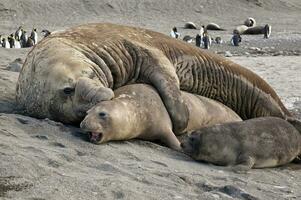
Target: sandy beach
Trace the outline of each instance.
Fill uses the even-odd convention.
[[[195,161],[183,154],[151,142],[138,140],[111,142],[101,145],[95,145],[88,142],[87,138],[78,127],[67,125],[47,119],[37,119],[24,115],[19,110],[15,102],[15,88],[20,69],[30,49],[0,49],[0,199],[38,200],[77,199],[222,199],[264,200],[285,199],[301,199],[301,164],[291,164],[276,168],[260,169],[253,169],[246,174],[236,174],[227,167],[221,167]],[[186,30],[182,28],[187,21],[193,21],[198,27],[213,21],[228,30],[209,32],[213,37],[220,36],[226,42],[220,45],[214,44],[209,51],[228,56],[233,61],[255,72],[269,83],[276,91],[285,105],[297,118],[301,119],[301,26],[299,22],[301,17],[301,0],[265,0],[215,0],[211,1],[201,0],[164,1],[148,0],[130,0],[126,1],[110,0],[50,0],[46,1],[24,0],[0,0],[0,32],[2,36],[13,33],[21,24],[29,33],[33,27],[38,29],[39,39],[43,38],[40,32],[43,28],[54,32],[78,24],[93,22],[109,22],[146,28],[168,34],[173,26],[177,26],[182,36],[187,35],[195,36],[199,30]],[[263,39],[263,35],[251,36],[242,36],[243,41],[239,47],[232,47],[229,43],[233,29],[248,17],[254,17],[259,24],[271,24],[273,28],[270,39]]]

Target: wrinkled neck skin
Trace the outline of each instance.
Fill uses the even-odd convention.
[[[107,87],[114,89],[118,88],[126,84],[135,82],[138,78],[140,70],[143,60],[142,55],[139,48],[135,47],[132,43],[125,40],[121,41],[115,40],[117,41],[111,40],[110,41],[104,40],[100,40],[92,42],[82,42],[84,43],[77,42],[75,45],[71,37],[71,41],[65,38],[64,43],[70,46],[83,54],[89,61],[93,70],[96,74],[100,80],[104,81],[103,84]]]
[[[201,50],[190,51],[186,54],[181,53],[178,49],[173,49],[175,56],[169,53],[165,52],[166,56],[173,62],[180,82],[180,89],[191,93],[198,94],[218,101],[229,107],[237,113],[242,119],[246,119],[263,116],[275,116],[283,118],[284,114],[290,115],[278,96],[274,90],[266,82],[253,72],[231,61],[209,52]]]

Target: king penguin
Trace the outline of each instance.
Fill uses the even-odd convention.
[[[22,26],[18,26],[20,27],[16,30],[15,35],[15,39],[20,41],[22,33],[23,27]]]
[[[28,37],[27,34],[25,30],[22,30],[21,40],[20,41],[22,49],[23,48],[28,47],[26,46],[27,44]]]
[[[38,36],[36,30],[37,32],[36,28],[34,28],[31,33],[31,36],[30,36],[34,43],[34,45],[37,44],[38,40]]]

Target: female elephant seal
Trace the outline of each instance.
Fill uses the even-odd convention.
[[[84,131],[89,133],[90,141],[98,144],[113,140],[127,140],[137,138],[148,140],[160,140],[168,146],[174,149],[180,149],[180,144],[172,130],[172,124],[167,111],[157,91],[151,86],[144,84],[134,84],[121,87],[115,90],[115,98],[109,101],[102,101],[89,110],[86,117],[81,123],[81,127]],[[190,117],[185,131],[190,131],[198,129],[202,127],[225,122],[241,121],[241,118],[232,110],[219,102],[200,96],[182,92],[182,96],[188,108]]]
[[[184,26],[185,29],[197,29],[197,28],[195,24],[196,23],[190,22],[186,22]]]
[[[100,101],[113,98],[112,90],[131,83],[141,82],[150,84],[156,88],[165,105],[173,123],[174,132],[181,132],[186,128],[188,121],[188,111],[181,96],[180,88],[185,91],[208,97],[219,101],[226,105],[239,114],[244,119],[262,116],[275,116],[284,117],[284,113],[289,114],[273,89],[262,79],[254,73],[222,57],[180,41],[163,34],[144,29],[106,23],[95,23],[78,26],[53,33],[35,45],[28,55],[19,76],[16,89],[16,100],[25,110],[29,115],[41,118],[48,118],[67,123],[77,123],[82,120],[87,110]]]
[[[300,122],[294,120],[291,122],[275,117],[262,117],[260,118],[252,119],[241,122],[235,122],[216,125],[210,127],[206,127],[194,132],[180,144],[181,146],[186,153],[195,159],[208,162],[219,165],[235,165],[234,170],[245,171],[251,168],[262,168],[279,166],[290,162],[301,153],[301,136],[299,130],[300,130]]]
[[[214,23],[209,23],[206,27],[207,30],[214,30],[225,31],[226,29],[221,28],[218,24]]]

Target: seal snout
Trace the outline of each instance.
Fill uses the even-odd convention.
[[[96,123],[91,123],[95,121],[93,120],[87,116],[81,123],[80,126],[83,131],[88,134],[89,140],[91,142],[95,144],[99,144],[103,139],[104,138],[103,131],[102,127]]]
[[[88,133],[90,142],[95,143],[93,144],[97,144],[102,140],[103,136],[103,133],[97,132],[90,132]]]
[[[191,135],[189,136],[182,141],[180,145],[185,154],[191,155],[195,151],[196,145],[197,147],[196,143],[198,143],[198,140],[196,135]]]

